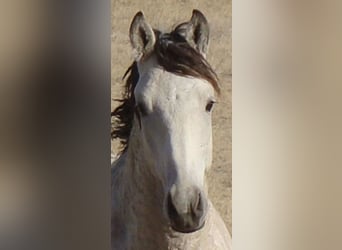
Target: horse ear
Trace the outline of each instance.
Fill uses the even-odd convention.
[[[209,25],[204,15],[198,10],[194,9],[190,21],[179,25],[176,29],[177,33],[178,33],[184,37],[190,45],[198,51],[205,57],[208,50],[209,40]]]
[[[133,48],[137,54],[137,58],[139,59],[144,55],[150,53],[153,49],[155,42],[155,36],[152,27],[147,23],[143,14],[140,10],[134,17],[131,24],[129,33],[131,44]]]

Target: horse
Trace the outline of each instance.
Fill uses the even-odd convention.
[[[136,58],[124,75],[126,81],[124,97],[119,100],[120,104],[111,114],[114,120],[114,127],[112,131],[112,138],[120,139],[122,150],[118,158],[112,163],[111,174],[112,191],[111,224],[111,242],[113,250],[160,250],[164,249],[175,250],[224,250],[231,249],[231,237],[222,219],[208,197],[208,191],[205,176],[211,165],[212,159],[212,120],[211,115],[215,100],[220,91],[217,76],[206,59],[209,40],[209,25],[204,15],[199,10],[193,10],[190,21],[179,24],[169,34],[152,28],[141,11],[134,16],[129,29],[130,41]]]

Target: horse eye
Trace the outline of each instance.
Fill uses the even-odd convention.
[[[146,116],[148,114],[146,106],[142,103],[138,103],[136,106],[136,111],[142,116]]]
[[[215,101],[212,100],[208,102],[206,106],[206,110],[207,112],[211,112],[212,109],[215,102]]]

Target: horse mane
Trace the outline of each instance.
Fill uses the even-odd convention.
[[[153,52],[157,59],[158,64],[166,71],[182,76],[187,76],[201,78],[208,81],[213,87],[218,95],[220,92],[220,88],[218,82],[218,77],[205,58],[195,49],[189,44],[179,31],[180,24],[171,33],[162,33],[158,30],[154,30],[156,41]],[[136,104],[135,102],[134,91],[139,79],[139,74],[136,61],[134,61],[124,74],[123,79],[126,79],[124,90],[123,98],[115,101],[121,102],[119,106],[110,113],[114,120],[112,124],[111,138],[120,140],[122,152],[127,150],[130,133],[132,128]]]

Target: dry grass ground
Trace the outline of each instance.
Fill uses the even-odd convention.
[[[111,38],[112,50],[112,73],[111,77],[112,87],[112,99],[121,97],[123,83],[121,79],[125,71],[132,61],[132,57],[128,34],[129,25],[133,17],[137,11],[142,10],[151,25],[162,30],[169,30],[173,25],[190,19],[193,9],[199,9],[207,18],[211,29],[209,53],[207,58],[219,77],[222,90],[222,95],[218,98],[219,102],[216,106],[213,115],[213,134],[214,144],[213,165],[209,175],[209,194],[211,199],[223,218],[230,231],[232,222],[231,195],[231,189],[232,185],[231,176],[231,74],[232,71],[231,66],[231,1],[221,0],[212,1],[204,0],[199,1],[183,0],[172,0],[168,1],[164,0],[157,1],[149,0],[140,1],[112,0],[112,7],[111,11],[112,19],[112,34]],[[113,154],[117,149],[117,142],[113,140],[112,145]],[[112,109],[116,106],[116,102],[112,101]]]

